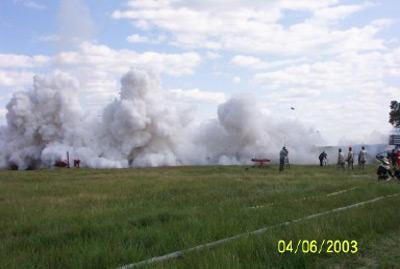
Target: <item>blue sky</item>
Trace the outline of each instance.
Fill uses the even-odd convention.
[[[136,66],[153,69],[160,74],[163,88],[175,95],[176,101],[197,107],[196,120],[201,120],[214,117],[217,105],[233,95],[244,92],[256,97],[267,113],[279,119],[295,118],[319,130],[329,144],[360,142],[379,142],[391,127],[387,122],[389,101],[400,96],[400,27],[399,23],[400,5],[398,1],[343,1],[335,0],[319,1],[307,0],[257,1],[187,0],[134,1],[80,0],[49,1],[33,0],[2,0],[0,7],[0,122],[5,123],[6,105],[13,92],[30,89],[33,74],[44,74],[57,69],[68,72],[77,77],[81,84],[81,100],[87,109],[95,111],[117,96],[119,79],[129,68]]]

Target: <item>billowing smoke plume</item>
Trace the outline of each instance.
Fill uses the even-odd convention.
[[[122,77],[121,83],[120,98],[107,105],[101,114],[101,120],[84,116],[78,100],[79,92],[79,84],[75,79],[66,74],[59,72],[46,76],[35,76],[32,91],[15,93],[7,107],[7,125],[0,128],[1,143],[0,167],[24,169],[30,168],[51,167],[57,162],[66,158],[66,152],[70,153],[71,159],[79,159],[82,166],[100,168],[116,168],[144,166],[165,166],[197,164],[232,164],[249,163],[252,158],[268,158],[275,160],[281,147],[286,144],[293,162],[306,163],[314,159],[314,145],[321,141],[319,134],[312,129],[308,129],[294,121],[278,121],[269,116],[265,115],[251,96],[239,95],[232,98],[218,107],[218,118],[198,126],[191,122],[187,112],[176,106],[168,105],[168,94],[161,89],[157,76],[149,72],[141,70],[132,70]]]
[[[267,158],[276,159],[282,146],[286,145],[289,149],[292,160],[298,163],[306,163],[311,162],[315,159],[316,143],[321,143],[322,140],[318,132],[311,129],[307,129],[300,124],[290,120],[280,122],[264,114],[253,97],[246,95],[239,95],[232,98],[218,107],[218,119],[210,123],[204,125],[197,138],[204,147],[207,157],[212,163],[229,164],[249,163],[252,158]]]
[[[99,145],[105,158],[122,161],[121,163],[128,161],[128,164],[134,166],[158,166],[165,165],[169,166],[179,164],[179,156],[177,156],[177,146],[180,139],[180,131],[185,128],[187,123],[178,109],[173,107],[167,107],[163,98],[163,94],[159,87],[158,79],[153,75],[147,72],[136,70],[125,75],[121,81],[121,86],[120,99],[116,100],[105,108],[103,115],[103,119],[100,131]]]
[[[7,127],[2,129],[1,162],[4,165],[17,167],[21,169],[34,168],[54,162],[53,154],[60,147],[71,146],[69,147],[79,146],[81,138],[78,121],[81,117],[81,113],[79,105],[75,97],[79,87],[77,81],[65,74],[61,73],[56,73],[48,77],[44,77],[34,76],[33,91],[15,93],[11,100],[7,106],[8,113],[6,114],[7,122]]]

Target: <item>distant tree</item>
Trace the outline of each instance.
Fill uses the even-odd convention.
[[[390,108],[391,109],[389,115],[389,123],[390,123],[395,127],[399,128],[400,126],[400,103],[396,101],[391,101]]]

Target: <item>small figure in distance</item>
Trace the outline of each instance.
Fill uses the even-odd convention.
[[[363,145],[358,155],[358,162],[360,169],[364,170],[365,169],[365,165],[367,160],[367,153],[364,146]]]
[[[327,154],[324,150],[319,156],[320,166],[322,166],[327,165]]]
[[[74,159],[74,167],[76,168],[80,168],[80,160],[78,159]]]
[[[397,160],[396,160],[397,158],[396,149],[394,149],[390,152],[389,152],[388,156],[389,160],[394,168],[396,166]]]
[[[391,159],[391,161],[393,168],[400,168],[400,148],[399,146],[395,146],[397,147],[393,149],[390,155]]]
[[[286,159],[288,155],[288,152],[285,146],[281,149],[279,156],[279,172],[282,172],[284,169]]]
[[[396,147],[397,153],[396,151],[397,161],[397,168],[400,169],[400,145],[397,145]]]
[[[394,153],[393,153],[395,157],[392,159],[394,159],[392,164],[394,171],[394,175],[399,181],[400,184],[400,145],[396,145],[395,150],[394,148]]]
[[[286,152],[285,162],[285,166],[286,168],[290,168],[290,164],[288,154],[289,156],[289,153],[286,147],[284,147]]]
[[[353,171],[354,167],[354,154],[352,150],[352,147],[349,147],[347,156],[346,160],[348,165],[349,170],[351,168]]]
[[[344,155],[341,148],[339,148],[338,151],[338,155],[337,168],[340,168],[344,170],[345,168],[345,160]]]

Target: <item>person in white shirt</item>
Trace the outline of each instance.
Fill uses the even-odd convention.
[[[358,155],[358,162],[360,169],[365,169],[365,165],[367,160],[367,153],[364,146],[362,146],[361,150]]]
[[[345,167],[345,160],[344,155],[341,148],[339,148],[338,153],[338,158],[337,167],[343,169],[344,171]]]

